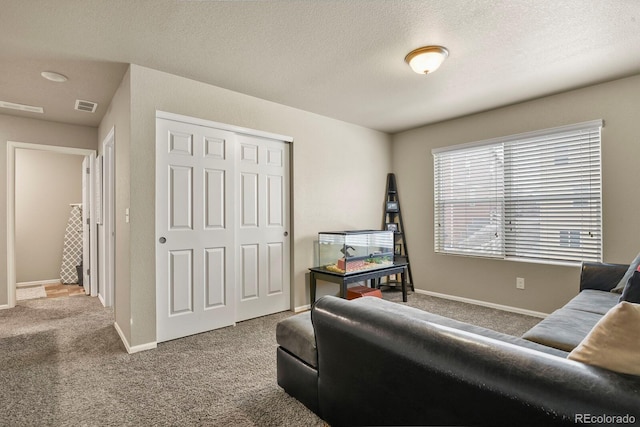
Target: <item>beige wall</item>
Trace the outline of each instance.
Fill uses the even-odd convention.
[[[97,129],[89,127],[62,124],[40,120],[12,116],[0,114],[0,165],[7,165],[7,150],[6,145],[8,141],[88,149],[96,149]],[[2,166],[0,174],[0,260],[7,260],[7,192],[7,179],[6,166]],[[7,275],[7,262],[0,262],[0,307],[6,306],[8,302]]]
[[[130,180],[130,228],[117,229],[117,239],[130,242],[130,276],[124,289],[128,289],[131,327],[129,341],[130,346],[142,346],[155,340],[155,114],[159,110],[290,136],[294,138],[292,149],[292,182],[293,228],[292,290],[294,307],[303,306],[309,303],[306,272],[313,264],[313,242],[319,231],[380,227],[386,175],[391,169],[390,136],[379,132],[198,82],[138,66],[132,65],[130,69],[131,129],[128,147],[131,170],[124,171]],[[116,128],[116,152],[122,153],[120,128]],[[116,294],[121,290],[121,274],[118,278]],[[116,296],[116,315],[122,301]],[[117,215],[122,216],[125,205],[120,205]],[[361,188],[360,194],[354,196],[353,188]],[[118,161],[128,161],[118,153]],[[101,135],[107,130],[101,126]]]
[[[82,203],[82,163],[85,156],[26,149],[17,149],[15,155],[15,255],[16,283],[59,279],[62,259],[64,238],[70,211],[69,203]]]
[[[578,292],[579,267],[554,266],[512,261],[492,260],[435,254],[433,239],[433,163],[431,149],[602,118],[605,122],[602,137],[604,262],[628,263],[640,250],[640,222],[637,215],[640,210],[640,169],[637,162],[640,157],[640,117],[638,113],[638,101],[640,97],[640,76],[627,78],[420,128],[393,135],[393,168],[397,176],[415,284],[418,289],[548,313],[562,305]],[[526,290],[517,290],[515,286],[516,276],[525,278]]]
[[[129,343],[131,342],[131,300],[129,223],[125,222],[125,209],[129,207],[130,187],[129,157],[130,153],[131,119],[131,108],[130,71],[127,71],[108,108],[98,130],[99,151],[102,155],[102,145],[112,128],[114,129],[115,179],[115,280],[114,301],[114,313],[115,321]],[[103,226],[99,226],[99,235],[103,235]]]

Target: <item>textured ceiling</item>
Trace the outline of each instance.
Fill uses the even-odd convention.
[[[45,116],[0,109],[0,113],[21,115],[96,127],[130,62],[390,133],[596,83],[640,73],[640,0],[364,0],[338,1],[74,0],[0,0],[0,100],[44,106]],[[411,49],[428,44],[447,46],[451,55],[438,71],[425,77],[413,73],[402,59]],[[97,114],[73,111],[75,98],[99,102]],[[45,69],[61,72],[71,79],[63,84],[44,81],[39,74]]]

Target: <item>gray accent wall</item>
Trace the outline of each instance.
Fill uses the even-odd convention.
[[[563,305],[579,292],[579,267],[551,265],[434,254],[433,189],[433,165],[431,149],[598,119],[605,119],[602,134],[603,226],[603,244],[604,262],[629,263],[640,250],[640,185],[640,169],[637,164],[640,157],[640,117],[638,113],[640,94],[640,76],[634,76],[448,121],[396,134],[393,138],[393,168],[397,176],[416,289],[541,312],[549,313]],[[516,277],[525,278],[525,290],[516,290]]]

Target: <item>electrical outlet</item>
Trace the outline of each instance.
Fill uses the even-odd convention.
[[[519,289],[525,289],[525,279],[523,278],[517,277],[516,280],[516,288]]]

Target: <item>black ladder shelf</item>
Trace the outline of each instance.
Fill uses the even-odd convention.
[[[383,223],[383,230],[394,230],[394,258],[396,263],[406,262],[407,266],[407,284],[411,285],[411,290],[415,291],[409,259],[409,255],[402,217],[400,204],[395,177],[394,173],[389,173],[387,178],[386,195],[386,199],[384,208]],[[380,285],[393,286],[402,284],[399,280],[388,280]]]

